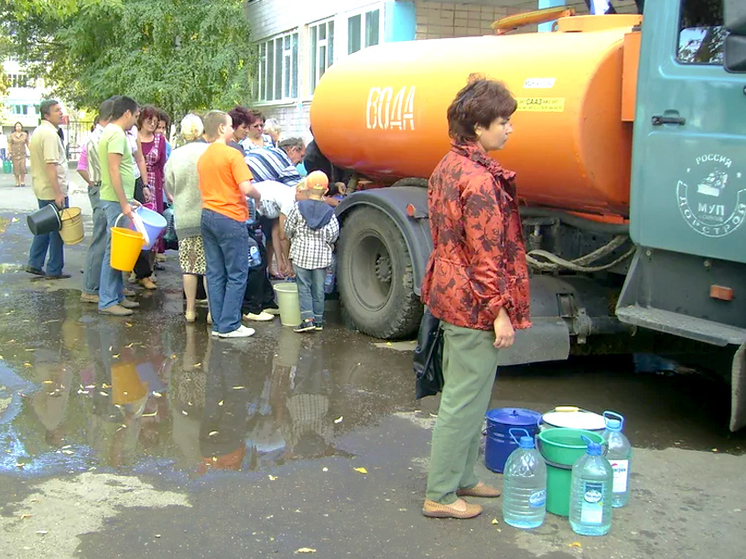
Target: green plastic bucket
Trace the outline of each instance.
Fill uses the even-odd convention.
[[[602,444],[605,453],[605,442],[600,434],[585,430],[564,428],[556,428],[540,432],[538,436],[538,447],[547,464],[547,486],[546,507],[547,511],[560,516],[569,516],[569,510],[572,467],[576,460],[586,453],[587,445],[582,439],[583,435],[594,442]]]

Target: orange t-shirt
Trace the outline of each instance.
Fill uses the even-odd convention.
[[[199,186],[202,197],[202,207],[213,211],[240,222],[246,222],[249,216],[246,198],[238,186],[241,182],[252,180],[253,176],[239,150],[217,142],[210,145],[200,157],[197,163],[197,167],[199,178]]]

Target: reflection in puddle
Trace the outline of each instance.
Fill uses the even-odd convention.
[[[398,408],[412,406],[409,371],[407,356],[372,348],[368,339],[331,326],[323,334],[300,335],[273,323],[248,342],[214,340],[204,325],[179,322],[141,325],[81,311],[63,292],[46,294],[45,314],[64,318],[41,322],[20,317],[45,315],[37,306],[14,310],[14,318],[34,323],[36,334],[20,332],[10,338],[6,323],[0,323],[0,340],[5,339],[4,358],[11,367],[0,370],[0,433],[2,448],[0,471],[14,475],[48,475],[89,469],[125,471],[178,471],[197,476],[215,470],[267,471],[291,460],[351,454],[335,447],[335,436]],[[360,367],[360,353],[373,351],[375,365]],[[345,423],[335,424],[334,418],[346,415]]]

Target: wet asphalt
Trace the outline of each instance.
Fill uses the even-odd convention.
[[[730,393],[726,383],[679,364],[674,372],[637,372],[633,356],[578,357],[562,363],[501,369],[493,393],[492,407],[516,406],[542,411],[567,403],[598,412],[611,408],[625,415],[636,458],[630,507],[617,512],[611,535],[599,539],[575,537],[564,519],[549,514],[543,527],[527,534],[503,525],[499,502],[485,502],[486,512],[481,518],[467,522],[426,520],[420,514],[426,478],[430,432],[437,409],[437,397],[415,401],[410,342],[382,343],[344,327],[335,301],[327,301],[329,323],[323,332],[299,335],[275,321],[253,325],[258,333],[248,340],[225,341],[210,338],[202,306],[195,324],[185,324],[177,256],[171,250],[155,291],[136,290],[141,308],[130,318],[105,317],[79,300],[86,243],[66,248],[66,281],[34,281],[23,270],[31,240],[23,211],[34,197],[9,187],[3,177],[0,190],[0,314],[0,557],[298,557],[450,557],[455,555],[489,557],[737,557],[746,530],[743,471],[746,434],[727,432]],[[502,478],[479,463],[482,479],[499,486]]]

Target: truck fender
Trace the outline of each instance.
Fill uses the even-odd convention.
[[[432,243],[427,215],[427,190],[421,187],[411,186],[397,186],[356,192],[347,197],[336,209],[336,214],[341,224],[354,209],[362,207],[374,207],[389,217],[401,233],[411,257],[414,277],[414,290],[418,297],[421,293],[421,285],[429,256],[432,251]],[[413,206],[415,217],[410,217],[407,212],[407,206]]]

